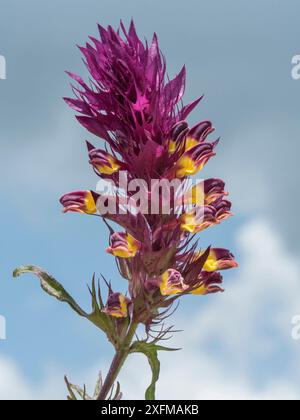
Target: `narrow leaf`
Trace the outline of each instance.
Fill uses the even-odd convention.
[[[88,316],[79,306],[75,301],[68,293],[59,282],[58,282],[51,276],[40,268],[35,266],[26,266],[18,268],[14,271],[13,276],[16,278],[23,274],[28,273],[35,274],[39,278],[41,285],[42,289],[49,295],[54,297],[60,301],[68,303],[70,307],[82,317],[86,317]]]
[[[158,350],[167,351],[172,351],[174,350],[161,346],[157,346],[154,344],[143,341],[139,341],[132,344],[131,353],[143,353],[147,357],[152,373],[152,380],[150,385],[147,389],[145,395],[145,400],[155,400],[155,396],[156,384],[159,378],[160,370],[160,363],[158,357]]]

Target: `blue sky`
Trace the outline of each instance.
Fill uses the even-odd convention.
[[[44,295],[35,278],[27,277],[12,281],[11,274],[16,265],[31,263],[42,266],[50,272],[86,307],[90,304],[86,286],[94,272],[104,275],[122,289],[125,285],[118,277],[113,258],[105,254],[108,235],[104,226],[93,218],[74,215],[63,216],[58,200],[61,194],[79,188],[93,188],[97,181],[87,162],[84,140],[95,140],[79,126],[61,98],[71,93],[65,69],[86,75],[77,46],[97,31],[96,23],[117,25],[121,18],[127,23],[133,17],[140,35],[150,38],[154,30],[158,34],[161,47],[166,56],[170,75],[174,75],[185,62],[188,73],[186,102],[204,93],[206,98],[190,119],[191,123],[203,119],[212,120],[222,140],[215,160],[208,165],[204,175],[225,178],[234,206],[235,218],[205,233],[201,243],[231,248],[239,259],[240,269],[225,276],[227,293],[203,299],[192,297],[183,301],[175,318],[177,325],[188,328],[173,340],[185,349],[174,356],[163,356],[165,364],[158,396],[202,398],[195,390],[205,388],[208,398],[275,398],[279,395],[296,399],[300,394],[300,343],[291,339],[291,317],[300,312],[298,178],[300,82],[291,78],[291,61],[293,56],[300,53],[299,2],[295,0],[279,1],[190,0],[140,1],[102,0],[42,2],[35,0],[5,2],[0,0],[0,55],[6,56],[7,80],[0,80],[1,205],[0,312],[7,319],[7,341],[0,341],[0,398],[14,398],[16,392],[23,398],[65,398],[62,377],[66,373],[74,380],[92,385],[99,368],[105,369],[113,351],[93,326],[80,319],[65,306]],[[126,397],[141,397],[140,388],[144,378],[136,377],[130,363],[122,376]],[[171,374],[175,379],[179,376],[194,389],[186,390],[184,386],[168,391]],[[20,390],[13,389],[16,381]]]

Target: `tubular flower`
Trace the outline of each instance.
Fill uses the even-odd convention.
[[[214,207],[210,206],[203,206],[202,208],[194,209],[189,212],[185,213],[181,216],[180,221],[181,222],[180,227],[182,231],[186,231],[193,234],[200,232],[217,223],[216,216],[216,212]]]
[[[80,213],[93,214],[97,213],[96,203],[99,196],[95,193],[91,191],[87,190],[88,191],[78,191],[66,194],[60,199],[60,203],[64,206],[64,213],[71,212],[76,212]]]
[[[210,205],[214,202],[220,198],[224,198],[223,197],[228,194],[224,191],[225,185],[224,181],[217,179],[210,179],[202,181],[190,189],[184,198],[184,204],[193,204],[197,206],[202,205]]]
[[[89,162],[100,174],[111,175],[119,171],[123,166],[123,164],[113,156],[107,152],[103,150],[94,148],[88,144],[89,150]]]
[[[203,267],[203,270],[207,272],[212,272],[220,270],[224,270],[238,267],[238,265],[234,258],[234,255],[228,250],[220,248],[212,248],[210,251],[209,255]],[[202,254],[204,253],[199,253]]]
[[[126,318],[128,315],[128,306],[130,302],[130,300],[120,293],[110,293],[105,307],[102,311],[103,312],[113,317],[120,318]]]
[[[136,256],[141,247],[141,243],[128,233],[120,233],[116,232],[111,235],[111,245],[107,248],[107,252],[117,257],[122,258],[132,258]]]
[[[216,210],[216,217],[219,224],[222,221],[227,219],[233,215],[233,214],[231,211],[231,202],[227,200],[219,199],[212,203],[212,205]]]
[[[175,177],[180,179],[185,177],[194,175],[203,169],[203,168],[212,156],[216,156],[213,150],[216,144],[216,143],[211,144],[209,143],[202,143],[187,150],[180,158],[177,162],[175,166]]]
[[[214,130],[210,121],[204,121],[193,127],[194,128],[189,129],[187,124],[183,122],[176,124],[173,129],[171,135],[171,139],[169,145],[169,153],[171,154],[175,153],[178,149],[182,149],[183,145],[183,151],[186,152],[196,146],[205,141],[209,134],[211,134]]]
[[[160,291],[163,296],[166,296],[178,294],[184,292],[188,287],[189,286],[184,284],[184,280],[181,274],[177,271],[173,269],[168,269],[161,277],[159,283]]]
[[[221,274],[217,272],[202,272],[198,279],[199,281],[198,286],[190,293],[197,295],[204,295],[216,293],[220,292],[224,292],[224,290],[219,286],[222,284],[223,280]]]
[[[188,152],[189,150],[193,148],[199,144],[199,141],[196,139],[191,137],[187,137],[184,143],[184,152]],[[176,151],[178,146],[177,145],[176,141],[172,140],[171,139],[169,146],[169,153],[172,154]]]

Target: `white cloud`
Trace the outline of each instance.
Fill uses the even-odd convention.
[[[295,386],[287,382],[279,381],[275,379],[265,387],[259,390],[250,385],[248,379],[238,372],[231,375],[226,375],[222,370],[215,360],[202,351],[188,350],[186,347],[185,350],[175,355],[174,353],[170,354],[168,359],[164,356],[160,358],[162,362],[162,369],[160,379],[157,388],[157,398],[177,400],[183,399],[192,400],[257,400],[296,399],[299,395]],[[142,356],[133,355],[129,361],[121,376],[121,382],[125,399],[142,399],[146,388],[150,380],[149,368]]]
[[[49,371],[45,380],[42,384],[33,384],[26,380],[25,376],[15,362],[10,358],[0,355],[0,400],[27,400],[52,399],[57,399],[67,394],[66,393],[63,382],[63,378],[59,378],[58,373],[54,371]]]
[[[47,365],[42,380],[37,382],[27,380],[24,373],[21,368],[13,359],[0,354],[0,400],[61,400],[66,399],[68,392],[64,380],[64,369],[51,365]],[[97,369],[87,368],[72,374],[74,376],[69,378],[71,383],[75,383],[81,386],[83,382],[83,377],[87,382],[87,384],[91,386],[90,390],[93,390],[97,375]]]
[[[0,356],[0,373],[1,371],[0,380],[0,395],[2,400],[13,399],[31,399],[31,392],[30,388],[23,377],[20,373],[17,367],[13,361]]]

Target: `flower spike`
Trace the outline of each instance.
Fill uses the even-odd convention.
[[[164,326],[164,321],[177,309],[171,306],[183,296],[212,294],[223,291],[220,271],[238,266],[230,250],[209,247],[204,251],[197,252],[198,242],[194,235],[232,216],[231,203],[226,199],[225,184],[221,179],[213,178],[200,181],[192,188],[187,178],[198,174],[215,154],[218,141],[210,141],[209,137],[215,129],[210,121],[202,121],[191,127],[186,120],[202,99],[201,97],[184,106],[183,100],[186,84],[186,67],[182,67],[173,79],[168,78],[165,58],[160,50],[157,35],[153,35],[152,43],[143,42],[138,36],[133,21],[127,29],[122,22],[116,31],[110,25],[106,28],[99,25],[99,36],[91,38],[80,50],[89,74],[89,82],[74,73],[68,73],[72,81],[73,98],[65,98],[66,103],[75,111],[78,122],[92,134],[104,140],[104,146],[95,147],[87,141],[89,163],[98,176],[111,187],[107,193],[98,194],[90,190],[77,191],[66,194],[60,200],[65,212],[78,212],[97,216],[105,221],[110,233],[110,242],[106,252],[114,256],[119,273],[126,280],[127,293],[114,293],[110,284],[103,278],[109,289],[107,303],[103,302],[100,285],[97,292],[94,279],[90,291],[92,298],[92,314],[85,313],[57,281],[42,270],[38,270],[42,287],[47,293],[68,304],[81,316],[87,319],[103,331],[114,347],[116,353],[106,378],[100,380],[96,389],[95,400],[120,399],[119,385],[113,393],[113,384],[127,356],[133,353],[143,353],[148,359],[154,375],[145,395],[146,400],[155,400],[155,387],[159,374],[158,350],[170,350],[160,344],[174,329]],[[146,338],[133,341],[140,323],[144,326]],[[71,398],[76,399],[74,386],[67,382]],[[86,391],[76,388],[77,392],[87,399]],[[116,232],[110,223],[120,226],[121,232]],[[16,272],[31,272],[35,270],[30,268]]]

